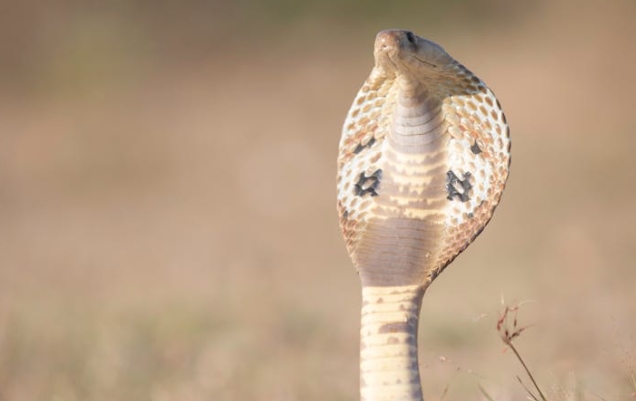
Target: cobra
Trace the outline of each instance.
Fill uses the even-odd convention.
[[[483,81],[454,59],[440,46],[405,30],[385,30],[377,34],[374,49],[375,65],[355,98],[344,123],[338,154],[337,205],[341,228],[348,252],[360,276],[362,287],[360,362],[360,394],[363,401],[423,400],[419,369],[417,336],[422,298],[429,285],[479,234],[490,220],[502,194],[508,175],[511,157],[509,129],[499,101]]]

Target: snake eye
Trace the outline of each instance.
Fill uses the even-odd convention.
[[[415,36],[411,31],[407,31],[406,33],[406,37],[409,43],[414,45],[415,43]]]

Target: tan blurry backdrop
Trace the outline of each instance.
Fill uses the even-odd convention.
[[[503,298],[509,303],[530,300],[519,313],[520,324],[533,325],[516,342],[551,399],[628,399],[636,390],[636,211],[636,113],[634,109],[636,58],[636,5],[633,1],[479,2],[361,2],[223,1],[137,2],[0,2],[0,400],[357,400],[359,283],[340,238],[335,209],[335,160],[342,121],[353,97],[371,69],[374,34],[384,28],[407,28],[438,43],[487,82],[498,95],[510,122],[513,141],[512,173],[502,203],[486,231],[433,285],[425,297],[420,336],[424,391],[429,400],[480,399],[479,384],[497,399],[523,399],[525,393],[514,377],[523,373],[510,352],[504,352],[495,327]]]

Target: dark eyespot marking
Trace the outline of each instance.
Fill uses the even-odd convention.
[[[361,152],[365,149],[369,148],[376,142],[375,137],[371,137],[365,144],[359,143],[354,150],[354,154],[357,154]]]
[[[382,171],[383,170],[379,169],[369,176],[366,176],[364,172],[360,174],[358,182],[354,185],[354,191],[355,195],[359,196],[363,196],[370,193],[370,196],[377,196],[378,194],[377,190],[382,176]]]
[[[461,180],[451,169],[447,173],[447,200],[458,200],[462,202],[465,202],[469,200],[469,193],[472,188],[472,184],[469,182],[472,176],[470,172],[465,172]]]
[[[470,148],[471,152],[476,155],[480,153],[482,153],[482,151],[477,142],[475,141],[473,145]]]

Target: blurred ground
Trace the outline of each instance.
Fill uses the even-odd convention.
[[[390,27],[408,28],[441,44],[494,88],[505,109],[513,134],[513,163],[508,188],[489,228],[429,289],[422,310],[421,357],[424,391],[428,400],[448,400],[481,399],[479,384],[498,400],[526,398],[514,375],[522,375],[521,367],[503,347],[494,328],[503,298],[509,303],[526,300],[518,319],[531,327],[516,342],[540,382],[553,400],[630,399],[636,391],[636,285],[635,136],[636,4],[631,1],[484,2],[478,6],[464,0],[437,4],[369,2],[220,2],[150,3],[142,1],[102,3],[0,3],[0,322],[0,400],[357,400],[359,283],[340,238],[335,209],[335,160],[340,128],[349,104],[371,68],[374,33]]]

